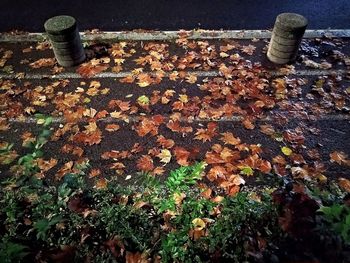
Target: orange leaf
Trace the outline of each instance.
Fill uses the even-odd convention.
[[[98,179],[95,184],[94,188],[99,189],[99,190],[102,189],[106,189],[108,184],[108,181],[104,178],[100,178],[102,179]]]
[[[31,67],[37,69],[42,67],[46,67],[53,66],[56,62],[54,58],[42,58],[38,60],[29,64]]]
[[[138,169],[145,172],[149,172],[153,170],[154,168],[153,162],[152,158],[148,155],[142,155],[138,160],[136,165]]]
[[[180,147],[175,147],[175,149],[173,151],[176,158],[178,164],[183,166],[187,166],[189,165],[188,161],[189,155],[190,157],[190,152],[185,149],[186,148]]]
[[[265,124],[267,125],[260,125],[260,128],[261,132],[267,135],[271,136],[271,135],[275,134],[275,131],[273,126],[269,124]]]
[[[99,169],[92,169],[89,174],[89,176],[90,178],[95,177],[101,174],[101,170]]]
[[[339,178],[338,181],[339,186],[345,191],[349,193],[350,193],[350,180],[343,178]]]
[[[78,67],[77,72],[78,73],[83,77],[85,78],[89,78],[99,73],[108,69],[109,65],[103,64],[95,64],[90,61],[91,62],[84,63]]]
[[[255,128],[254,124],[248,119],[244,119],[242,122],[243,126],[247,129],[251,130]]]
[[[339,151],[335,151],[330,154],[331,162],[335,162],[339,164],[340,165],[350,165],[350,160],[348,159],[346,158],[348,158],[347,154],[343,153],[345,152]]]
[[[205,162],[208,164],[216,164],[225,163],[225,161],[221,158],[219,153],[209,152],[207,152],[205,156]]]
[[[230,132],[224,132],[226,133],[221,133],[222,137],[219,139],[222,141],[226,144],[236,145],[241,143],[241,142],[240,138],[236,137],[238,138],[234,137],[234,135]]]
[[[116,131],[120,129],[120,126],[117,124],[108,124],[107,126],[106,124],[105,130],[111,132]]]
[[[261,160],[259,164],[259,167],[258,168],[261,172],[266,173],[270,173],[272,168],[271,165],[271,164],[269,161],[265,160]]]
[[[216,180],[218,178],[226,178],[224,177],[228,174],[227,173],[226,169],[222,166],[213,166],[209,171],[207,175],[207,177],[211,182]]]
[[[142,121],[136,126],[135,124],[134,128],[138,134],[138,135],[142,137],[148,134],[149,133],[151,133],[151,135],[157,135],[158,133],[158,125],[152,120],[147,118],[143,118]]]
[[[147,263],[149,262],[147,258],[146,254],[141,254],[140,252],[132,253],[127,251],[125,257],[126,263]]]
[[[175,144],[175,142],[171,139],[166,139],[163,135],[159,135],[157,138],[157,142],[161,147],[169,149],[173,147]]]

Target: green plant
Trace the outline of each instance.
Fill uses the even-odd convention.
[[[350,244],[350,209],[347,205],[343,204],[334,204],[330,206],[323,206],[318,210],[322,215],[322,217],[335,233],[340,235],[347,244]]]
[[[52,121],[52,117],[48,117],[42,114],[36,114],[35,116],[37,120],[37,124],[44,126],[40,133],[37,137],[35,141],[30,141],[25,147],[29,148],[30,152],[23,156],[19,158],[18,163],[18,165],[22,166],[24,168],[23,173],[24,171],[24,175],[31,175],[38,171],[38,167],[37,166],[34,162],[34,160],[43,156],[43,151],[41,150],[48,140],[49,136],[51,135],[51,131],[47,128],[51,125]]]
[[[11,263],[22,262],[22,260],[25,256],[29,254],[28,249],[28,247],[17,243],[11,242],[5,239],[3,239],[0,243],[0,262],[5,263]]]

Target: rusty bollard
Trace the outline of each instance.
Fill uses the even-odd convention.
[[[86,58],[84,49],[82,44],[77,26],[76,20],[70,16],[62,15],[60,16],[56,16],[49,19],[45,22],[44,27],[52,45],[55,56],[59,64],[64,67],[68,67],[72,66],[77,65],[83,62]]]
[[[293,62],[296,58],[299,47],[307,26],[308,22],[306,18],[298,14],[292,13],[282,13],[277,16],[273,30],[267,54],[268,59],[272,62],[278,64],[285,64],[291,62]]]

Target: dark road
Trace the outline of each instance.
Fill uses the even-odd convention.
[[[74,16],[78,21],[81,30],[97,28],[106,31],[115,31],[139,29],[162,30],[192,29],[196,28],[207,29],[267,29],[272,27],[276,16],[282,12],[297,12],[309,18],[309,29],[344,29],[350,27],[350,0],[310,0],[306,1],[296,0],[286,0],[282,1],[270,0],[263,1],[259,0],[223,0],[219,1],[207,0],[176,0],[115,0],[95,1],[89,0],[81,1],[59,0],[35,0],[31,1],[23,0],[2,0],[0,11],[1,22],[0,27],[1,32],[9,31],[15,29],[33,32],[42,32],[45,20],[52,16],[65,14]]]

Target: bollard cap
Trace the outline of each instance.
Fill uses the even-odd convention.
[[[77,27],[75,18],[65,15],[59,15],[61,16],[56,16],[49,19],[45,22],[44,27],[47,33],[54,35],[59,35],[68,34],[74,31]]]
[[[279,27],[281,27],[287,30],[294,31],[303,30],[307,27],[308,21],[304,16],[294,13],[282,13],[277,16],[275,25]]]

